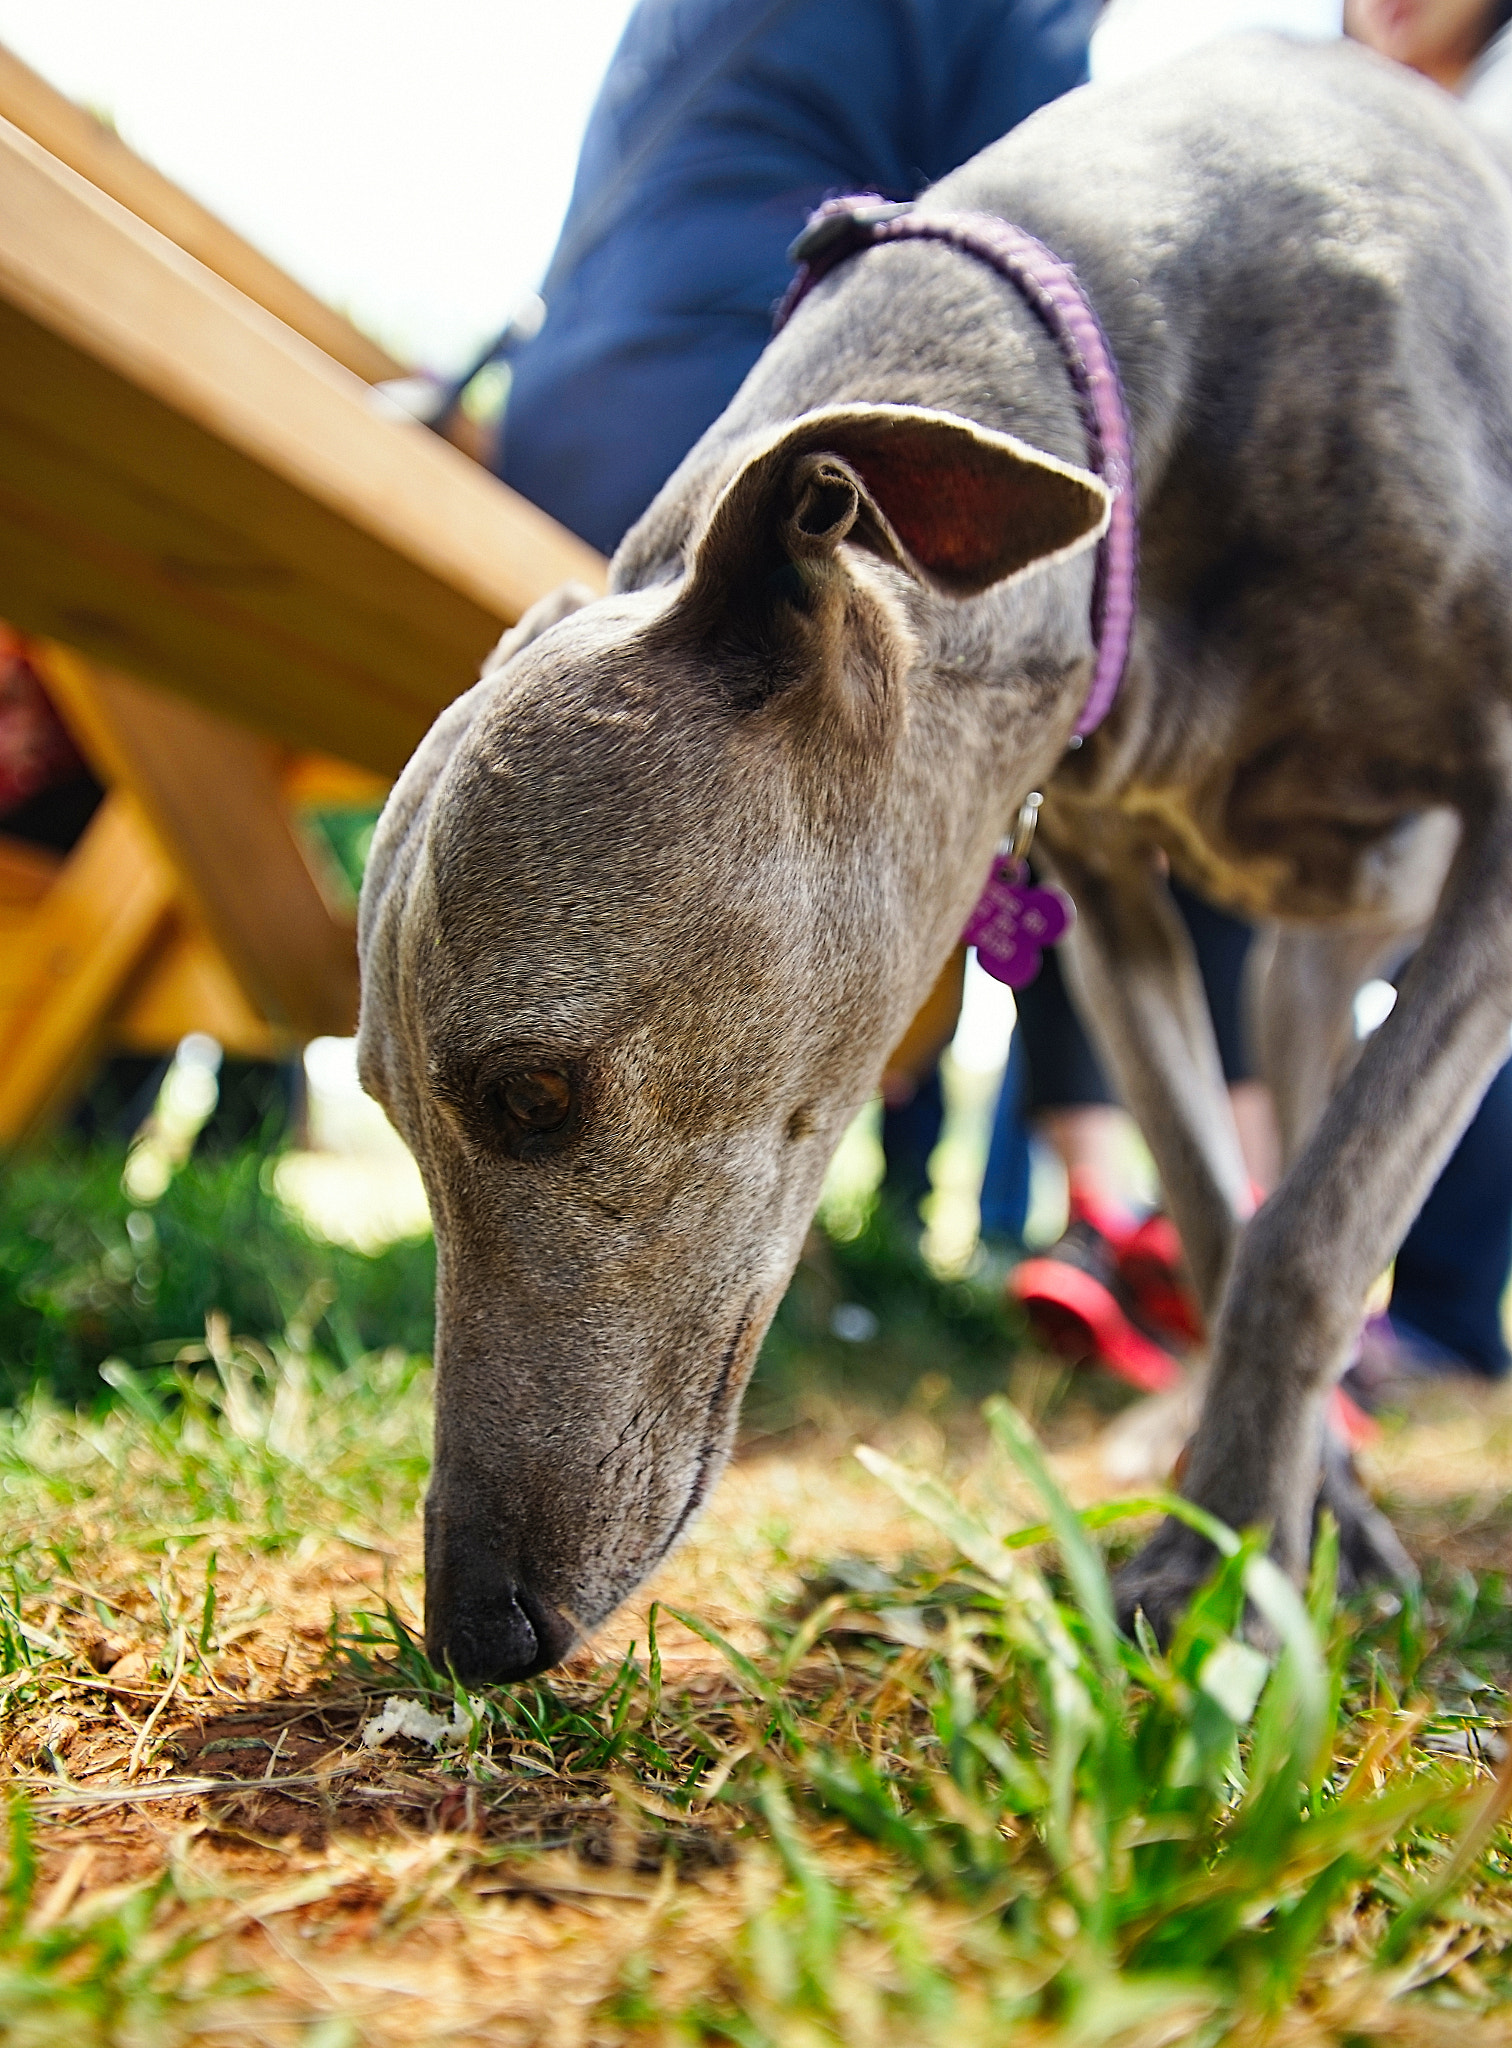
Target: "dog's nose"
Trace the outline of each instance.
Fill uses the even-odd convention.
[[[560,1661],[570,1648],[576,1632],[566,1618],[533,1590],[524,1574],[486,1559],[460,1569],[427,1570],[426,1649],[431,1662],[468,1684],[498,1684],[528,1678]]]
[[[433,1663],[449,1668],[466,1684],[498,1684],[527,1678],[557,1662],[562,1652],[551,1642],[555,1632],[540,1609],[515,1587],[499,1587],[486,1598],[464,1600],[453,1611],[427,1624],[427,1652]]]

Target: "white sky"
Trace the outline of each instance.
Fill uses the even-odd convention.
[[[423,7],[381,0],[0,0],[0,39],[73,99],[109,115],[128,142],[307,284],[404,356],[443,370],[457,366],[542,276],[565,207],[584,121],[633,0],[431,0]],[[1340,0],[1115,0],[1098,39],[1098,69],[1115,76],[1139,69],[1217,31],[1258,21],[1321,34],[1337,33]]]
[[[1343,0],[1111,0],[1092,40],[1092,74],[1100,80],[1117,81],[1140,73],[1221,35],[1260,27],[1305,37],[1332,38],[1342,33]]]
[[[513,305],[543,274],[568,197],[582,127],[632,0],[431,0],[423,7],[381,0],[0,0],[0,40],[72,98],[112,117],[123,139],[304,282],[402,355],[448,370],[507,318]]]

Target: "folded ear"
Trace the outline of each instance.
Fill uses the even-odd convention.
[[[581,582],[569,581],[537,600],[501,638],[483,662],[479,680],[485,680],[495,674],[516,654],[562,620],[593,601],[595,593]]]
[[[1112,498],[1102,481],[1025,443],[948,413],[906,406],[860,404],[816,411],[788,426],[750,456],[719,498],[694,554],[686,601],[695,612],[754,625],[776,603],[809,608],[842,541],[866,547],[945,595],[963,598],[1081,550],[1106,529]]]

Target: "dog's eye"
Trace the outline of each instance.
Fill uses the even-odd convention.
[[[438,1063],[433,1084],[438,1097],[451,1108],[476,1144],[522,1161],[543,1159],[564,1149],[576,1138],[584,1117],[584,1077],[576,1060],[538,1064],[526,1054],[515,1063],[506,1056],[458,1064],[450,1069]]]
[[[541,1068],[510,1075],[499,1084],[496,1091],[501,1108],[527,1133],[547,1133],[558,1130],[567,1121],[572,1109],[572,1087],[567,1075],[557,1070]]]

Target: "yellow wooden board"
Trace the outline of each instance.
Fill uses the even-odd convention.
[[[116,789],[130,790],[177,875],[179,893],[229,965],[246,998],[274,1029],[295,1038],[354,1031],[358,990],[354,919],[328,904],[290,823],[277,750],[268,742],[181,699],[85,662],[67,649],[43,646],[34,655],[53,701],[96,772]]]
[[[599,586],[604,566],[597,554],[424,428],[378,415],[363,382],[6,123],[0,121],[0,615],[301,747],[335,754],[384,775],[396,772],[435,714],[472,681],[491,641],[537,597],[571,577]]]
[[[232,1054],[259,1058],[287,1052],[314,1035],[351,1033],[357,1015],[357,967],[351,902],[330,902],[291,817],[289,787],[302,779],[283,748],[171,694],[100,668],[61,646],[33,641],[25,651],[84,757],[110,791],[80,843],[62,860],[0,837],[0,1146],[33,1137],[63,1110],[97,1058],[112,1050],[169,1053],[190,1030],[210,1033]],[[373,779],[316,758],[304,780],[312,786],[373,794]]]
[[[289,1041],[275,1033],[250,1004],[219,951],[189,917],[179,912],[169,921],[123,999],[113,1010],[103,1033],[110,1046],[129,1052],[161,1054],[171,1051],[190,1030],[209,1034],[233,1057],[266,1059],[289,1050]]]
[[[39,905],[21,944],[7,950],[12,971],[0,1024],[0,1143],[11,1143],[35,1130],[64,1104],[85,1075],[106,1034],[110,1014],[143,966],[145,956],[171,916],[175,889],[173,873],[133,799],[118,791],[101,805],[80,843]]]

